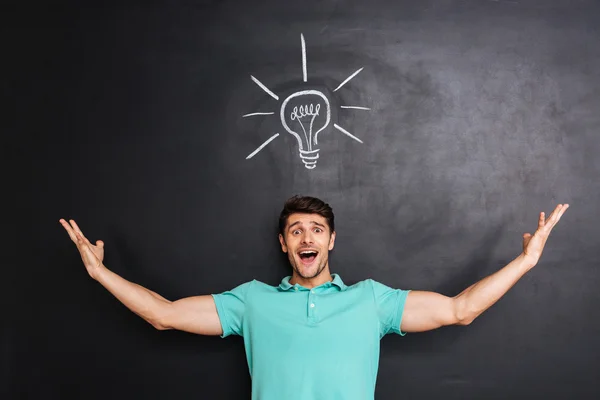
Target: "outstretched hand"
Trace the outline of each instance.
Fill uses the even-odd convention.
[[[72,241],[76,244],[86,268],[91,277],[95,278],[95,273],[102,262],[104,257],[104,244],[101,240],[96,241],[96,245],[93,245],[83,234],[74,220],[70,220],[70,225],[65,219],[60,219],[60,222],[67,232]]]
[[[534,234],[526,233],[523,236],[523,253],[527,259],[535,265],[539,260],[546,242],[553,228],[559,221],[561,217],[568,208],[569,204],[558,204],[557,206],[547,219],[545,217],[545,213],[541,212],[539,216],[538,227]]]

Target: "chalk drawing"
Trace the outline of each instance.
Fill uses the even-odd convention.
[[[246,114],[241,117],[246,117],[262,115],[271,115],[275,113],[273,112],[256,112],[254,113]]]
[[[258,79],[251,75],[251,79],[260,87],[267,93],[275,99],[277,100],[280,98],[270,90],[261,82]]]
[[[296,139],[298,143],[299,156],[306,169],[314,169],[319,158],[318,135],[329,126],[331,119],[331,103],[327,96],[321,91],[311,89],[298,91],[288,96],[282,103],[279,110],[280,121],[284,129]],[[301,32],[302,77],[304,82],[308,82],[307,71],[306,42]],[[279,96],[251,74],[251,79],[265,92],[275,100],[279,100]],[[246,157],[246,159],[252,158],[270,143],[280,135],[278,133],[272,136]],[[334,122],[334,128],[361,144],[363,141]],[[365,67],[361,67],[348,77],[332,91],[337,91],[362,71]],[[362,106],[341,105],[341,109],[353,109],[370,111],[370,108]],[[272,115],[276,112],[255,112],[242,115],[243,117]]]
[[[334,123],[334,127],[337,129],[341,132],[345,134],[355,140],[361,143],[363,143],[362,140],[361,140],[344,129],[338,125]]]
[[[246,159],[250,159],[251,158],[255,155],[261,150],[268,144],[273,140],[279,136],[279,133],[278,133],[274,135],[266,141],[253,152],[246,157]]]
[[[335,92],[341,88],[344,85],[357,75],[359,73],[363,70],[364,67],[363,67],[359,69],[351,75],[345,80],[335,89],[333,91]]]
[[[301,38],[302,56],[302,63],[303,77],[303,81],[307,83],[307,75],[306,56],[306,49],[305,40],[303,34],[301,34]]]
[[[299,155],[306,168],[311,169],[315,168],[319,150],[313,147],[318,144],[318,134],[326,128],[330,122],[331,116],[330,104],[327,98],[322,92],[315,90],[306,90],[294,93],[286,98],[281,106],[280,113],[281,122],[286,131],[291,134],[297,139],[299,146]],[[308,101],[312,100],[314,103],[305,103],[305,105],[295,106],[290,110],[288,106],[290,100],[300,97]],[[322,104],[325,108],[325,121],[318,124],[316,132],[313,126],[315,119],[320,113]],[[299,135],[301,130],[303,135]],[[292,123],[296,120],[297,124]]]
[[[351,109],[366,110],[370,110],[370,108],[359,106],[341,106],[341,108],[346,109]]]

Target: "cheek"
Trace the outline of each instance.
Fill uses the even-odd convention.
[[[288,252],[295,252],[295,250],[297,247],[293,237],[289,238],[288,239],[286,242]]]

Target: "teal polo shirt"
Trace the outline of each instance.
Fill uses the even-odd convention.
[[[252,400],[258,400],[373,400],[379,363],[380,340],[384,335],[393,333],[401,335],[400,326],[405,303],[409,290],[394,289],[369,278],[347,287],[338,274],[332,274],[333,280],[311,289],[289,283],[290,276],[283,278],[279,286],[275,287],[256,280],[244,283],[231,290],[213,295],[223,332],[222,337],[240,334],[243,338],[252,385]]]

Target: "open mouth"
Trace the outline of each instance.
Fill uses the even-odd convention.
[[[314,250],[310,249],[312,250],[303,250],[297,253],[299,254],[300,259],[303,264],[308,265],[312,263],[316,258],[318,254],[318,251]]]

